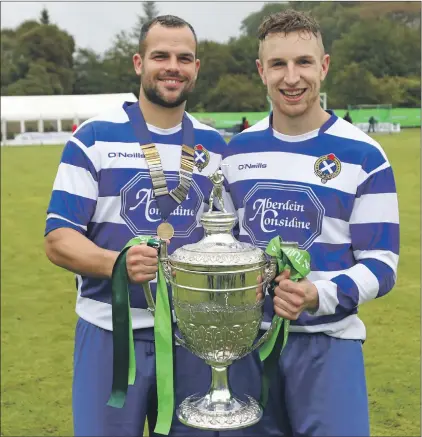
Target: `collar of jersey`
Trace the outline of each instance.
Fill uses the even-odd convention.
[[[170,135],[175,133],[181,130],[182,124],[183,123],[180,123],[177,125],[171,128],[166,129],[160,128],[150,124],[146,123],[148,130],[151,132],[162,135]]]
[[[319,128],[309,132],[299,135],[292,136],[283,134],[277,131],[273,128],[273,133],[274,137],[286,142],[299,142],[311,139],[319,135]]]
[[[330,118],[319,128],[303,134],[292,136],[283,134],[275,130],[272,126],[272,117],[273,115],[271,111],[269,118],[269,128],[272,132],[273,136],[283,141],[288,142],[300,142],[308,140],[314,138],[323,133],[330,127],[334,124],[338,117],[330,110],[325,111],[330,114]]]

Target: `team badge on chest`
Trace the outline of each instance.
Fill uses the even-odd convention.
[[[194,148],[194,159],[195,165],[198,169],[200,173],[208,164],[210,159],[210,157],[209,152],[200,144],[197,144]]]
[[[341,170],[341,163],[339,159],[332,153],[324,155],[317,159],[314,165],[314,170],[316,175],[320,178],[322,183],[324,184],[328,181],[335,178],[340,174]]]

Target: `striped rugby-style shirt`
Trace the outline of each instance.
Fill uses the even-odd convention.
[[[81,233],[101,248],[120,251],[130,239],[137,235],[156,235],[156,229],[162,220],[153,193],[147,164],[125,110],[129,102],[123,106],[88,120],[81,125],[65,146],[54,184],[47,215],[45,235],[57,228],[71,228]],[[213,186],[207,176],[214,172],[220,165],[222,152],[228,145],[215,129],[201,123],[187,113],[194,127],[194,144],[203,146],[195,155],[195,161],[206,166],[200,171],[195,166],[192,183],[187,197],[170,216],[168,220],[176,230],[169,246],[170,254],[180,246],[199,241],[203,236],[203,228],[199,221]],[[76,311],[80,317],[95,325],[108,330],[112,330],[111,293],[111,280],[76,275],[77,300]],[[169,189],[175,188],[179,182],[182,135],[181,124],[170,129],[161,129],[147,124],[153,141],[158,149]],[[154,321],[148,310],[141,285],[131,285],[131,305],[133,329],[153,327]],[[156,285],[153,280],[151,287],[154,296]]]
[[[322,332],[335,337],[349,339],[366,339],[366,328],[357,315],[359,305],[389,292],[395,284],[399,253],[399,218],[396,188],[392,169],[385,153],[379,144],[354,126],[331,113],[331,118],[319,129],[300,136],[285,136],[273,130],[269,116],[233,138],[223,156],[222,167],[227,179],[227,186],[239,217],[239,239],[265,249],[269,240],[278,235],[284,240],[298,242],[300,248],[308,250],[311,257],[311,272],[308,277],[317,287],[319,295],[319,308],[315,313],[303,312],[297,321],[291,323],[291,332]],[[272,316],[272,305],[267,303],[266,328]]]

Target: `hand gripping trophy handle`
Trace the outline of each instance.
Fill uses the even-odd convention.
[[[264,276],[262,284],[268,286],[275,277],[277,269],[277,262],[275,257],[271,257],[271,258],[264,270]],[[251,352],[258,348],[268,340],[277,327],[277,323],[273,320],[270,327],[259,339],[251,348]]]
[[[171,270],[168,261],[168,257],[167,244],[165,240],[156,239],[150,240],[147,244],[148,246],[156,248],[158,251],[159,257],[163,267],[163,271],[165,278],[169,281],[171,277]],[[153,296],[151,290],[149,282],[142,283],[144,293],[147,303],[148,307],[148,311],[152,314],[153,318],[155,315],[155,308],[156,308]],[[185,346],[185,341],[175,333],[175,339],[180,345]]]

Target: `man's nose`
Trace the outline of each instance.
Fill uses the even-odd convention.
[[[176,56],[172,56],[168,58],[167,69],[168,71],[177,72],[180,70],[178,60]]]
[[[293,62],[291,62],[287,64],[286,74],[284,79],[286,84],[290,86],[293,86],[297,84],[300,80],[300,76],[299,71],[296,66]]]

